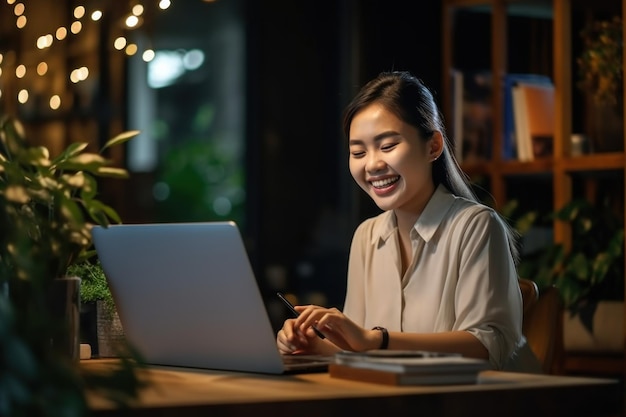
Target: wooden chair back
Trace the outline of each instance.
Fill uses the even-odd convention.
[[[526,279],[520,279],[520,288],[522,292],[524,309],[523,318],[523,332],[531,349],[541,364],[545,374],[561,374],[563,318],[563,313],[558,289],[553,286],[540,290],[533,281]]]

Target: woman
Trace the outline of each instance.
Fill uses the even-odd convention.
[[[340,350],[403,349],[455,352],[471,357],[488,359],[494,369],[526,369],[518,363],[530,352],[522,335],[522,301],[515,267],[517,256],[514,233],[496,212],[478,202],[456,162],[445,137],[443,123],[431,93],[418,79],[405,72],[384,73],[364,86],[345,110],[344,131],[349,141],[349,167],[354,180],[384,212],[363,222],[354,233],[349,259],[347,293],[343,312],[318,306],[295,306],[301,316],[286,321],[277,336],[277,344],[282,354],[305,353],[331,354]],[[316,336],[313,325],[325,335],[324,339]]]

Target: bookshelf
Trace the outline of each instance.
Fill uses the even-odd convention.
[[[588,97],[577,89],[576,61],[580,46],[579,34],[582,25],[591,19],[614,15],[625,18],[626,0],[599,0],[592,2],[567,0],[442,0],[443,85],[442,108],[448,126],[454,125],[455,103],[453,92],[455,88],[451,71],[466,71],[487,70],[491,75],[491,90],[488,104],[490,111],[491,132],[488,154],[483,158],[460,161],[462,168],[474,180],[481,180],[496,209],[502,208],[509,199],[520,198],[519,188],[541,189],[537,195],[548,196],[539,203],[543,209],[552,211],[562,207],[574,198],[582,197],[592,201],[601,193],[611,193],[626,220],[624,205],[624,170],[626,165],[624,151],[624,134],[618,140],[618,150],[606,151],[602,149],[571,157],[571,138],[573,133],[593,134],[593,106]],[[502,87],[504,76],[510,73],[531,73],[547,75],[552,78],[555,91],[555,129],[552,155],[526,162],[503,157],[504,135],[504,95]],[[565,351],[562,364],[564,373],[615,373],[626,376],[624,353],[616,355],[570,355]],[[566,223],[554,222],[552,228],[554,242],[567,244],[571,241],[571,231]],[[457,147],[461,141],[455,139],[464,136],[451,131],[451,139]],[[622,336],[626,347],[626,324]],[[517,186],[511,188],[512,180]]]

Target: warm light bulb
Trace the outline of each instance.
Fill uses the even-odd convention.
[[[25,65],[21,64],[17,66],[15,71],[17,79],[18,78],[22,78],[24,77],[26,73],[26,69]]]
[[[1,64],[4,58],[4,56],[1,52],[0,54],[0,64]]]
[[[56,36],[57,40],[64,40],[67,35],[67,29],[64,27],[59,27],[56,31]]]
[[[96,10],[91,14],[91,18],[93,21],[97,21],[101,19],[103,14],[102,11],[98,10]]]
[[[160,0],[159,3],[159,9],[160,7],[163,11],[171,6],[171,4],[170,0]]]
[[[61,103],[61,99],[59,95],[53,95],[50,99],[49,103],[50,107],[52,110],[56,110],[60,107]]]
[[[144,51],[142,55],[142,57],[143,61],[148,62],[152,61],[153,60],[155,56],[155,52],[153,50],[149,49],[145,51]]]
[[[74,10],[74,17],[77,19],[79,19],[83,17],[85,13],[85,7],[83,6],[77,6]]]
[[[25,10],[25,7],[23,3],[17,3],[14,8],[14,12],[16,16],[22,16]]]
[[[36,45],[38,49],[43,49],[47,47],[48,46],[47,43],[45,35],[44,36],[40,36],[37,40]]]
[[[11,5],[15,3],[16,0],[7,0],[7,4]]]
[[[129,44],[126,48],[126,50],[125,51],[128,56],[132,56],[136,54],[138,49],[137,45],[135,44]]]
[[[70,81],[74,83],[78,83],[80,80],[79,75],[79,71],[76,69],[70,73]]]
[[[71,26],[70,29],[73,34],[78,34],[82,29],[82,23],[78,21],[74,21]]]
[[[127,17],[125,21],[125,25],[129,28],[133,28],[136,27],[139,22],[139,21],[138,17],[134,15],[131,15]]]
[[[24,28],[26,26],[27,20],[26,16],[22,15],[23,16],[19,16],[16,21],[16,26],[20,29]]]
[[[120,50],[124,49],[124,46],[125,48],[127,42],[125,38],[123,37],[119,37],[114,41],[114,45],[115,49]]]
[[[87,67],[83,66],[84,67],[80,67],[77,71],[78,71],[79,80],[82,81],[86,80],[87,79],[89,75],[89,71]]]
[[[143,5],[139,4],[136,5],[132,7],[132,14],[136,16],[139,16],[143,14],[144,10],[144,9]]]
[[[22,104],[26,103],[28,101],[29,95],[28,90],[24,89],[23,89],[19,91],[18,96],[18,101]]]
[[[42,61],[37,66],[37,71],[38,75],[42,76],[46,74],[48,70],[48,65],[47,63]]]

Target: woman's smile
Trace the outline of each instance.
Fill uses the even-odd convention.
[[[397,187],[397,185],[400,179],[400,176],[392,176],[394,177],[389,177],[382,179],[370,180],[370,184],[372,185],[374,193],[380,196],[393,192]]]

